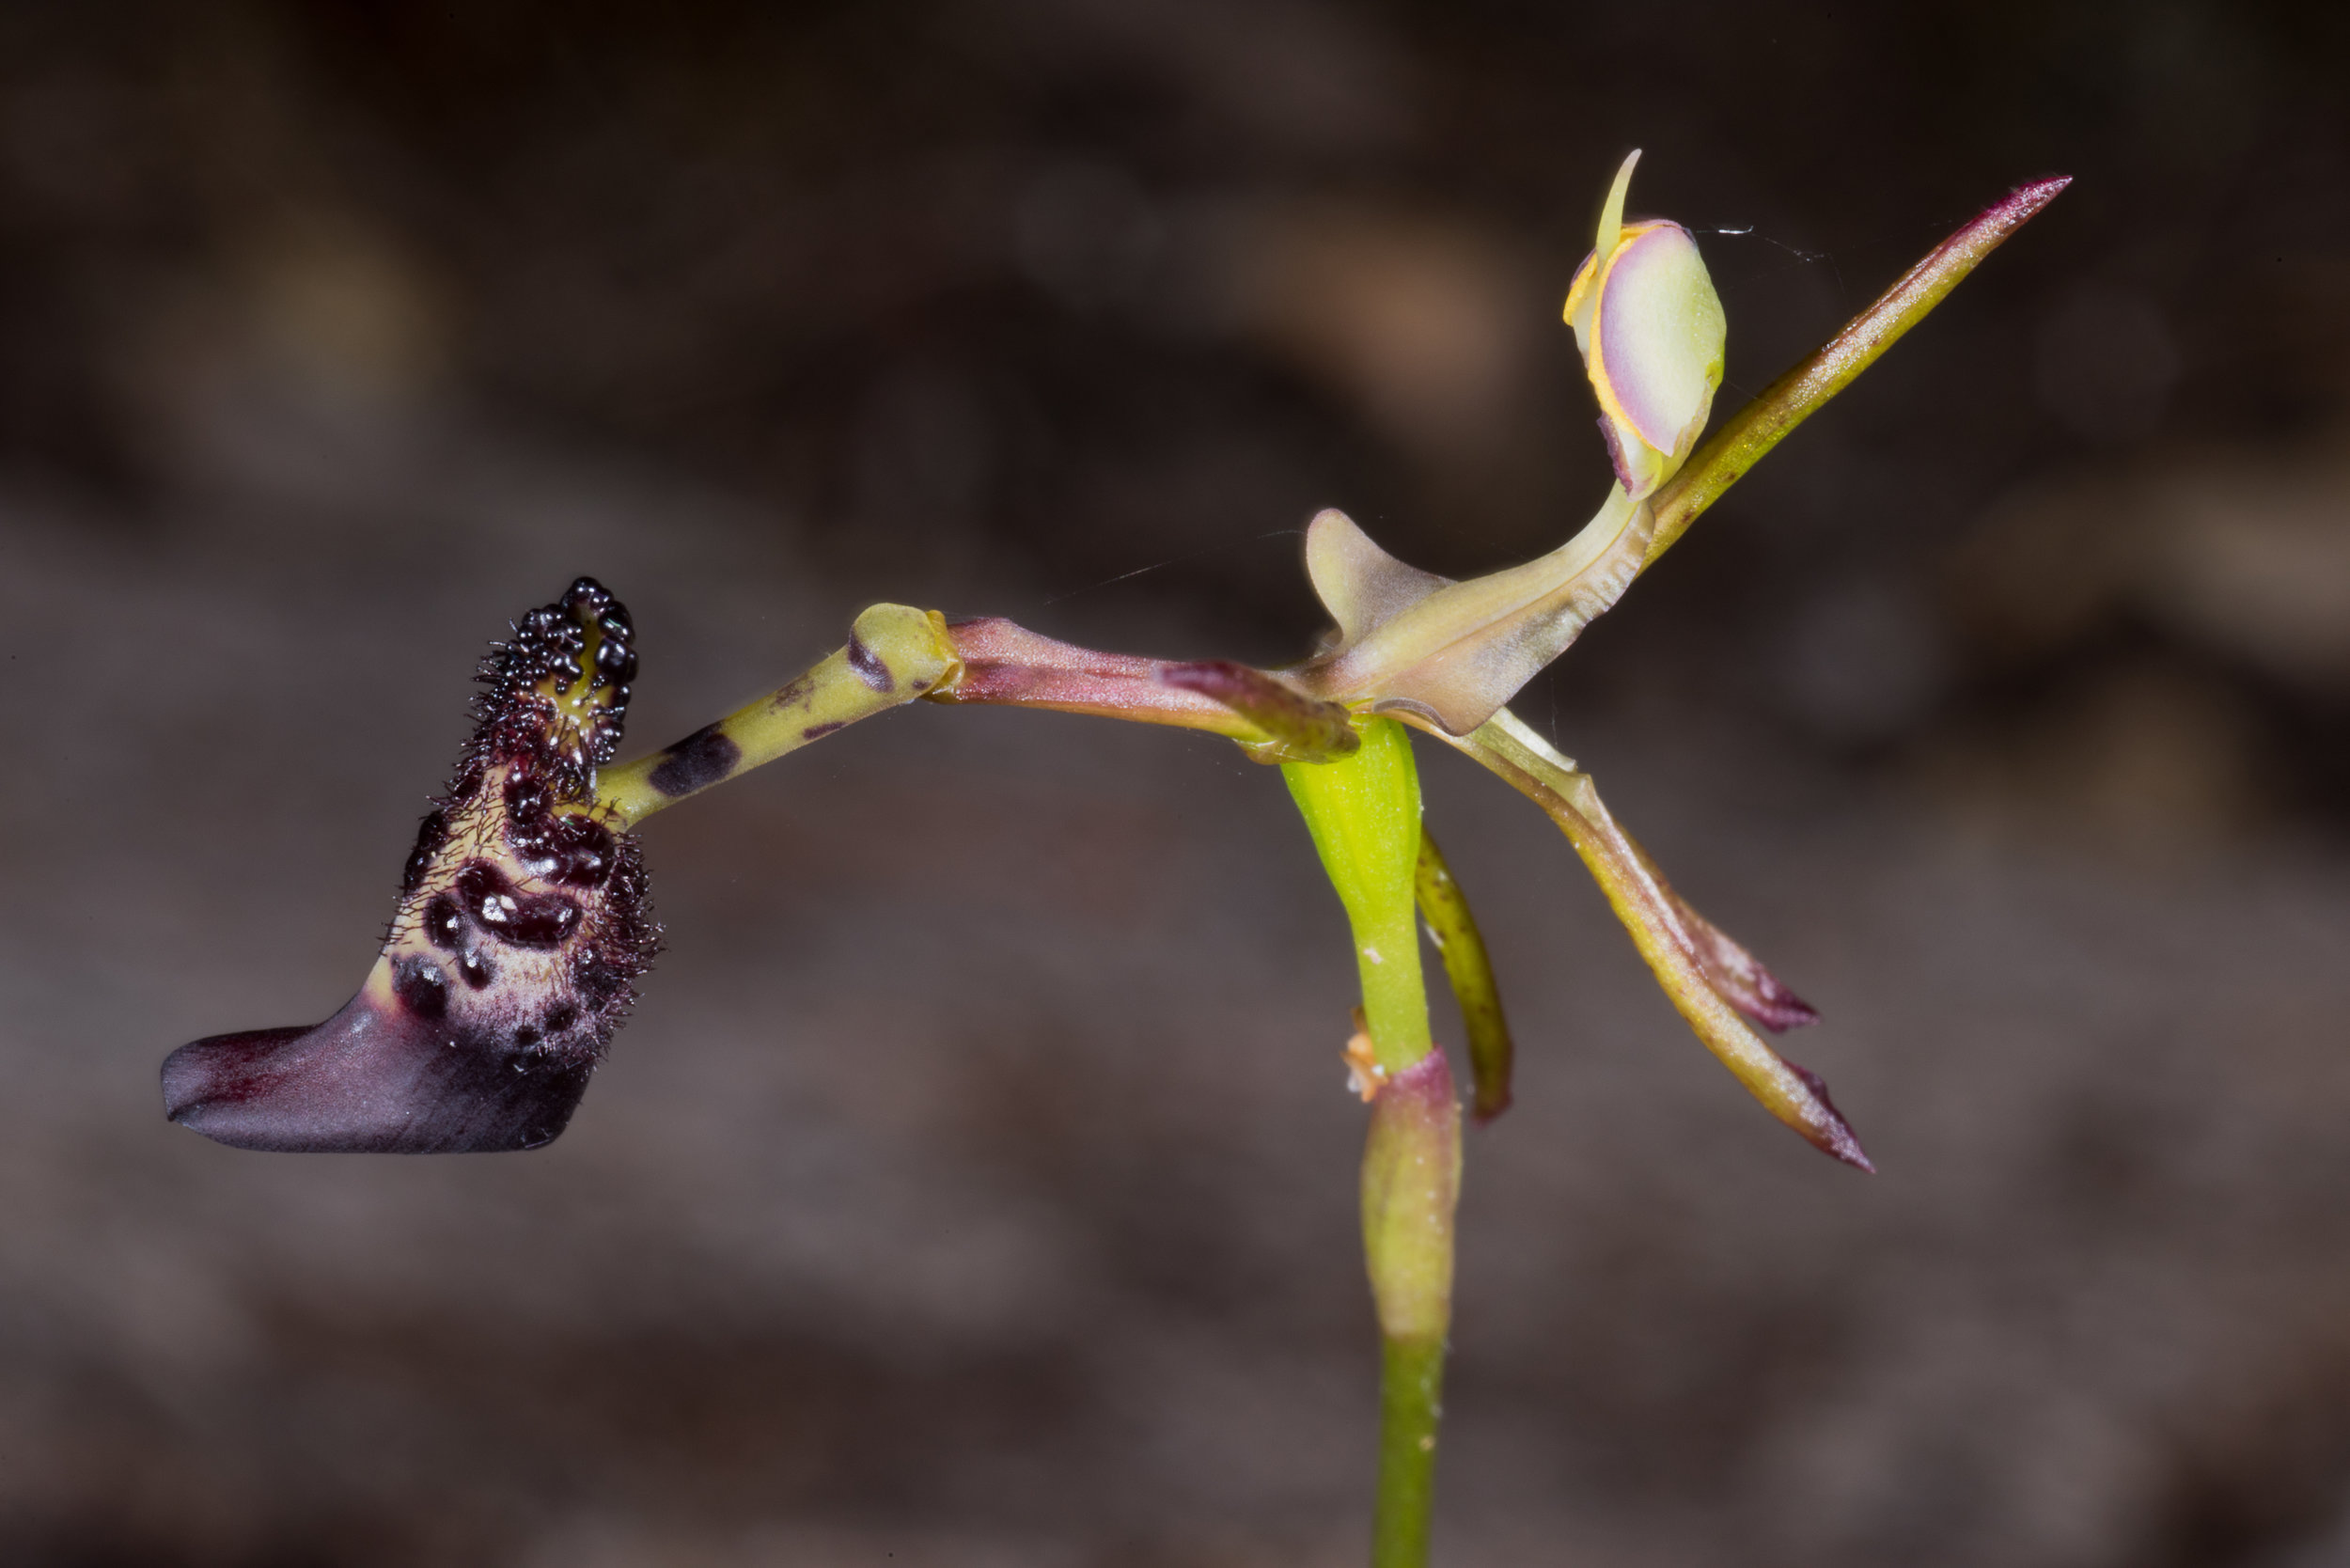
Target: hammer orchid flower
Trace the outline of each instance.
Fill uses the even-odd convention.
[[[1340,511],[1323,511],[1308,530],[1305,567],[1334,625],[1318,652],[1285,669],[1107,653],[1059,642],[996,618],[959,620],[893,604],[862,612],[845,647],[766,697],[649,757],[614,764],[638,658],[627,610],[589,578],[523,619],[484,666],[476,733],[417,839],[384,951],[356,997],[321,1025],[210,1037],[173,1052],[162,1074],[169,1119],[225,1143],[258,1150],[427,1152],[532,1149],[562,1132],[658,944],[632,829],[647,816],[882,711],[916,701],[1033,707],[1205,730],[1281,769],[1350,922],[1362,986],[1345,1063],[1371,1110],[1360,1187],[1366,1255],[1383,1341],[1382,1434],[1372,1556],[1376,1568],[1415,1568],[1426,1560],[1462,1152],[1461,1111],[1445,1055],[1432,1040],[1418,940],[1424,923],[1461,1008],[1476,1119],[1486,1122],[1508,1106],[1512,1044],[1475,917],[1421,818],[1410,729],[1465,754],[1533,801],[1563,831],[1684,1021],[1769,1111],[1832,1157],[1866,1171],[1870,1162],[1818,1077],[1780,1057],[1759,1034],[1814,1022],[1814,1011],[1678,895],[1601,798],[1593,780],[1506,706],[1757,460],[1852,380],[2069,182],[2060,177],[2018,188],[1954,233],[1836,336],[1700,442],[1724,369],[1725,316],[1693,237],[1678,224],[1623,216],[1637,151],[1620,168],[1563,306],[1595,396],[1615,480],[1591,519],[1556,550],[1526,564],[1457,583],[1396,560]]]

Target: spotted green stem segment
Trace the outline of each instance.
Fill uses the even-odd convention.
[[[739,775],[861,719],[920,698],[955,674],[959,656],[939,614],[895,604],[877,604],[857,617],[848,644],[791,682],[658,753],[601,773],[595,785],[599,804],[622,830],[679,800]]]
[[[2021,186],[1960,228],[1819,350],[1778,379],[1726,422],[1651,499],[1655,524],[1644,564],[1653,563],[1714,501],[1784,437],[1840,391],[1944,299],[1978,264],[2070,184],[2070,177],[2058,177]]]
[[[1513,1045],[1488,953],[1471,908],[1432,835],[1422,828],[1416,888],[1420,914],[1430,936],[1438,950],[1464,1021],[1473,1084],[1473,1115],[1481,1127],[1511,1105]]]
[[[1365,1024],[1378,1065],[1387,1074],[1401,1073],[1430,1053],[1431,1039],[1415,917],[1415,890],[1420,837],[1421,797],[1407,733],[1394,720],[1373,717],[1359,722],[1360,747],[1330,763],[1283,763],[1282,771],[1351,922],[1360,977]]]

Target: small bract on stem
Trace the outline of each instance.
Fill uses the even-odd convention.
[[[848,644],[776,691],[655,754],[613,766],[637,660],[626,609],[589,578],[523,620],[485,665],[477,732],[412,852],[388,941],[361,992],[323,1025],[210,1037],[174,1052],[163,1070],[167,1115],[209,1137],[247,1149],[428,1152],[536,1148],[565,1126],[658,943],[632,829],[651,814],[873,714],[915,701],[1026,707],[1203,730],[1281,770],[1351,926],[1362,997],[1342,1058],[1370,1109],[1361,1175],[1363,1242],[1383,1352],[1374,1568],[1417,1568],[1428,1559],[1462,1158],[1462,1114],[1446,1053],[1433,1041],[1418,936],[1423,919],[1459,1004],[1480,1124],[1509,1107],[1512,1045],[1482,936],[1463,890],[1424,826],[1409,728],[1434,735],[1526,794],[1561,828],[1685,1022],[1765,1107],[1825,1152],[1866,1171],[1871,1164],[1818,1077],[1782,1058],[1759,1035],[1815,1022],[1814,1011],[1678,895],[1602,800],[1593,780],[1506,706],[1752,464],[1856,377],[2068,182],[2058,178],[2019,188],[1954,234],[1828,342],[1699,444],[1721,379],[1726,321],[1694,240],[1680,225],[1623,215],[1637,152],[1621,167],[1564,306],[1596,398],[1616,482],[1589,523],[1556,550],[1528,564],[1457,583],[1396,561],[1340,512],[1324,511],[1308,531],[1306,568],[1336,627],[1319,653],[1285,670],[1094,651],[993,618],[955,621],[918,607],[878,604],[856,617]]]

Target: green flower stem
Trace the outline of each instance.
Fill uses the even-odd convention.
[[[657,810],[803,746],[849,724],[922,697],[958,671],[959,659],[942,616],[902,605],[877,604],[856,617],[848,644],[789,683],[658,753],[601,772],[595,784],[599,805],[619,829],[630,828]]]
[[[1327,763],[1284,763],[1282,771],[1351,922],[1361,981],[1365,1025],[1380,1069],[1392,1075],[1414,1065],[1432,1049],[1415,915],[1421,802],[1408,735],[1394,720],[1371,716],[1359,722],[1360,747]]]
[[[2060,177],[2024,185],[1960,228],[1814,353],[1780,377],[1717,431],[1652,498],[1655,525],[1642,567],[1653,563],[1682,536],[1693,521],[1771,448],[1840,391],[1944,299],[1980,262],[2068,186],[2070,178]]]
[[[1421,1568],[1428,1561],[1434,1491],[1434,1454],[1447,1347],[1442,1336],[1432,1340],[1383,1337],[1378,1488],[1374,1502],[1372,1568]]]
[[[1472,1075],[1475,1120],[1482,1126],[1502,1113],[1512,1104],[1512,1043],[1487,949],[1465,896],[1452,875],[1433,836],[1422,829],[1416,888],[1419,909],[1431,940],[1436,945],[1463,1018]]]
[[[1332,762],[1286,762],[1282,770],[1349,917],[1361,979],[1364,1026],[1378,1069],[1360,1184],[1366,1260],[1383,1340],[1382,1429],[1372,1554],[1374,1568],[1420,1568],[1427,1560],[1446,1334],[1449,1327],[1460,1163],[1460,1113],[1445,1056],[1432,1046],[1416,919],[1422,846],[1419,790],[1407,732],[1392,719],[1359,719],[1360,746]]]

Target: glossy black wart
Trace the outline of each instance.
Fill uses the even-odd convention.
[[[551,949],[562,946],[581,928],[582,907],[575,900],[560,893],[532,893],[522,891],[498,868],[484,859],[468,861],[454,884],[460,908],[464,916],[499,939],[527,948]]]
[[[480,729],[472,760],[528,764],[556,801],[573,801],[584,797],[587,770],[611,760],[620,742],[632,683],[637,669],[632,619],[624,607],[592,578],[580,577],[557,602],[531,610],[514,624],[514,635],[485,657],[478,678],[487,690],[475,703]]]

